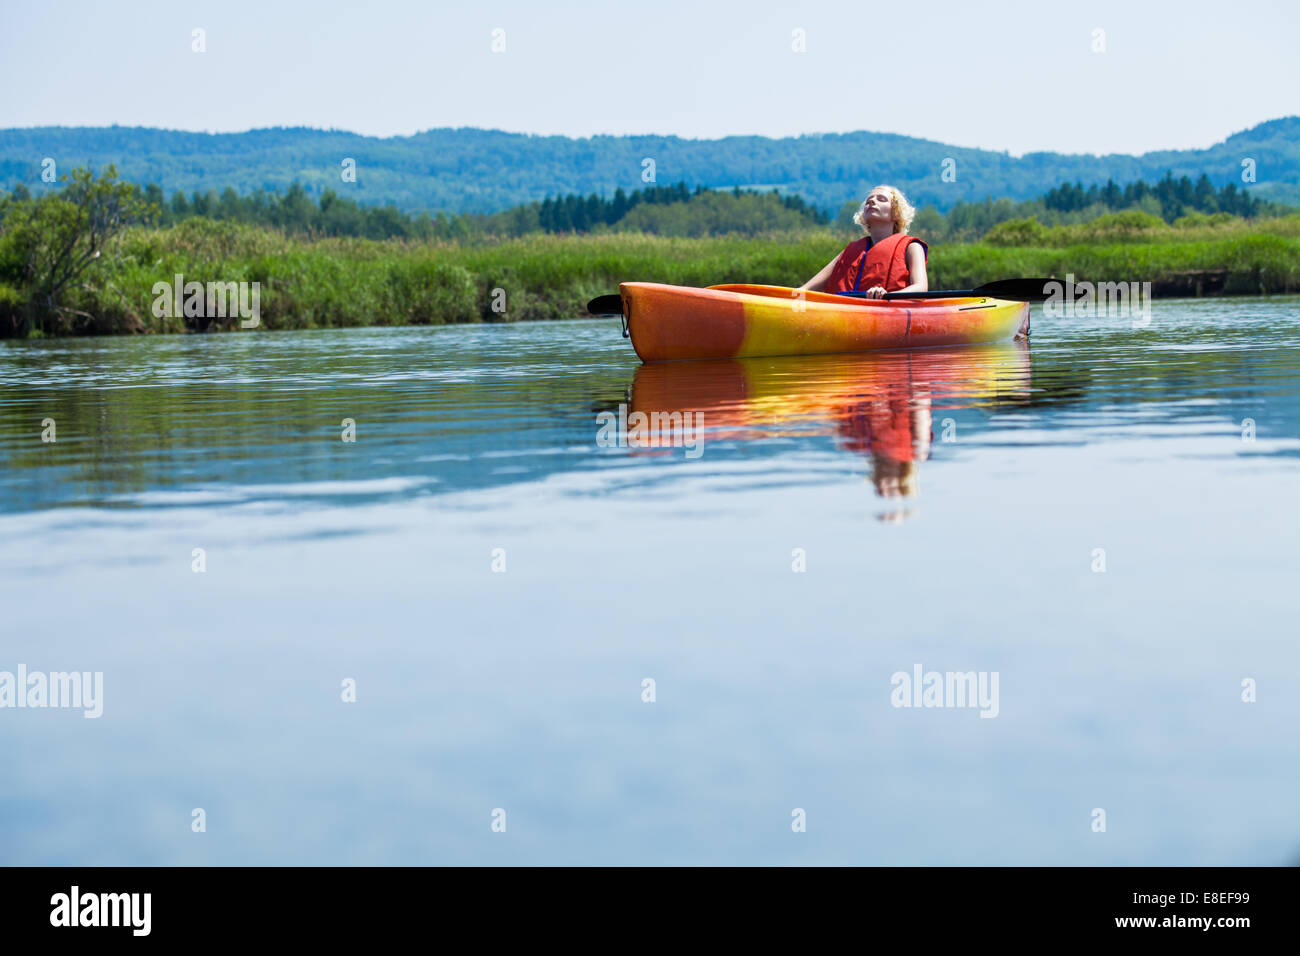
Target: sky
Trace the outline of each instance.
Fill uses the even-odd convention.
[[[992,5],[934,0],[911,4],[716,2],[383,2],[248,2],[0,0],[0,128],[54,125],[130,125],[225,132],[272,126],[335,128],[381,136],[406,135],[429,128],[466,126],[582,137],[600,134],[652,133],[697,138],[873,130],[1019,154],[1040,150],[1096,154],[1206,147],[1262,121],[1300,113],[1300,1],[1252,0],[1237,3],[1013,2]],[[196,53],[194,31],[201,30],[204,50]]]

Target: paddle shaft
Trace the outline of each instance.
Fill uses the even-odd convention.
[[[921,292],[889,292],[880,297],[885,300],[904,299],[928,299],[974,297],[987,297],[1034,302],[1043,302],[1052,295],[1045,291],[1046,286],[1055,280],[1043,278],[1018,278],[994,281],[973,289],[953,290],[941,290]],[[837,292],[835,294],[853,297],[865,297],[865,291]]]
[[[966,297],[979,297],[986,294],[977,290],[968,289],[966,290],[934,290],[923,292],[894,292],[886,293],[879,297],[883,300],[906,299],[932,299]],[[847,297],[866,298],[866,293],[861,291],[842,291],[835,294]]]
[[[940,289],[929,291],[925,293],[886,293],[879,298],[883,299],[964,299],[974,298],[984,294],[972,289]],[[846,293],[834,293],[857,299],[866,299],[868,294],[849,291]]]

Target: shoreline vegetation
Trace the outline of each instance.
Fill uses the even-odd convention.
[[[186,316],[179,306],[159,310],[156,285],[183,282],[258,284],[260,328],[268,330],[560,319],[585,316],[585,301],[632,279],[698,287],[735,281],[797,287],[856,235],[839,225],[816,222],[768,232],[697,236],[663,235],[631,229],[448,238],[369,238],[296,234],[284,227],[192,216],[169,226],[157,224],[157,209],[135,186],[119,182],[111,169],[102,178],[79,169],[55,198],[0,200],[0,337],[94,334],[177,333],[240,329],[240,317]],[[929,260],[932,288],[968,288],[1000,278],[1037,275],[1096,282],[1151,282],[1155,297],[1300,292],[1300,214],[1245,218],[1228,213],[1179,215],[1172,223],[1139,208],[1046,226],[1035,216],[999,221],[974,241],[934,241]],[[744,202],[781,201],[778,197],[754,196]],[[927,238],[923,222],[911,231]]]

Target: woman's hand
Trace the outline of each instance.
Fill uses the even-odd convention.
[[[864,294],[864,298],[875,299],[879,299],[883,297],[886,291],[882,286],[876,285],[866,290]]]

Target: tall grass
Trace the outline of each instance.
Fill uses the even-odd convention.
[[[269,329],[532,320],[580,316],[589,297],[617,290],[619,281],[638,280],[693,286],[740,282],[794,286],[806,281],[842,249],[845,237],[829,229],[771,234],[760,238],[671,238],[631,233],[578,236],[538,235],[509,240],[469,243],[347,239],[301,240],[259,227],[196,219],[168,229],[129,229],[108,253],[71,304],[95,318],[78,329],[89,333],[170,332],[237,326],[238,321],[155,316],[153,285],[181,274],[186,281],[259,282],[262,327]],[[982,243],[933,246],[929,261],[931,288],[967,288],[1005,277],[1068,274],[1094,281],[1153,281],[1158,292],[1190,288],[1188,276],[1211,276],[1209,288],[1247,294],[1300,291],[1300,216],[1253,223],[1210,220],[1157,225],[1118,215],[1084,225],[1051,228],[1005,224]],[[22,305],[16,290],[0,288],[0,310]]]

